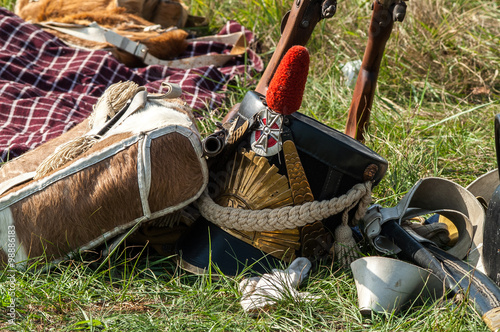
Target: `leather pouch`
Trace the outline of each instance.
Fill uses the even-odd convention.
[[[245,209],[263,209],[289,205],[299,205],[305,202],[329,200],[347,193],[355,185],[369,181],[374,185],[378,184],[387,170],[387,161],[364,145],[342,133],[298,112],[276,119],[267,111],[263,96],[255,92],[248,92],[240,105],[238,116],[224,135],[224,150],[210,163],[210,180],[208,189],[217,204]],[[288,262],[297,256],[305,256],[313,259],[327,255],[332,241],[330,233],[341,223],[343,213],[339,213],[300,228],[275,231],[243,231],[217,226],[203,218],[196,223],[190,235],[186,236],[178,245],[184,267],[193,272],[203,271],[210,266],[210,258],[224,274],[234,275],[250,269],[262,273],[281,260]],[[258,195],[243,194],[255,183],[261,186],[262,171],[256,171],[264,158],[274,172],[288,180],[291,192],[297,186],[302,193],[298,195],[292,193],[292,201],[282,198],[279,202],[268,204],[253,204]],[[284,141],[292,141],[298,155],[289,163],[289,155],[286,151]],[[271,181],[267,197],[279,197],[275,190],[279,180],[277,176]],[[227,189],[239,182],[241,190]],[[349,216],[351,222],[356,206],[352,206]],[[221,138],[221,131],[212,136]],[[244,165],[242,158],[251,159]],[[233,157],[243,153],[246,157]],[[297,203],[296,196],[303,196]],[[280,120],[282,125],[273,125]],[[262,141],[263,134],[269,136]],[[305,182],[308,189],[303,188]],[[237,175],[238,169],[242,175]]]

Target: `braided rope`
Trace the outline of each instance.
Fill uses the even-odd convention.
[[[79,136],[57,147],[55,151],[40,163],[35,172],[34,180],[37,180],[45,176],[51,172],[63,166],[69,162],[75,159],[83,153],[90,149],[99,139],[97,136]]]
[[[357,224],[360,219],[364,217],[372,201],[371,188],[372,190],[372,182],[368,181],[369,182],[366,182],[368,193],[360,199],[358,208],[356,212],[355,213],[354,220],[354,224]]]
[[[139,85],[132,81],[128,81],[122,82],[120,81],[109,86],[93,107],[93,111],[89,117],[89,129],[93,129],[95,125],[94,122],[98,113],[103,113],[104,118],[112,118],[121,109],[125,106],[129,99],[134,97],[140,89]],[[99,123],[98,126],[104,125],[104,123]],[[103,108],[100,104],[104,104]]]
[[[275,209],[249,210],[220,206],[212,200],[206,191],[202,195],[197,201],[198,208],[203,217],[215,224],[219,226],[242,231],[272,231],[297,228],[316,221],[321,220],[336,214],[360,202],[360,207],[366,211],[367,202],[371,200],[371,182],[357,184],[344,195],[327,200],[309,202],[296,206],[287,206]],[[359,207],[356,214],[358,215]]]

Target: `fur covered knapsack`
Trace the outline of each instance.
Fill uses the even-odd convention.
[[[188,44],[186,40],[188,33],[180,28],[184,27],[187,23],[192,24],[195,18],[188,15],[187,6],[180,0],[171,1],[153,0],[83,0],[79,1],[67,0],[43,0],[39,1],[19,0],[15,7],[15,13],[25,20],[43,25],[41,26],[72,46],[83,47],[89,49],[105,49],[110,51],[122,62],[129,66],[141,66],[141,61],[137,57],[108,42],[98,41],[94,38],[81,38],[47,26],[46,23],[50,22],[86,26],[96,24],[105,29],[109,29],[118,34],[146,46],[150,54],[157,58],[166,60],[176,57],[184,51]],[[188,23],[188,17],[192,19]]]
[[[178,96],[180,89],[173,87],[168,94],[151,94],[133,82],[112,84],[96,105],[94,112],[89,121],[90,129],[61,144],[42,163],[38,151],[51,151],[45,145],[54,146],[51,142],[8,162],[2,168],[0,174],[0,250],[0,262],[7,263],[13,267],[44,255],[48,261],[64,258],[76,251],[90,249],[110,241],[115,237],[156,219],[155,223],[170,226],[178,226],[184,222],[180,210],[199,197],[208,183],[208,169],[202,154],[200,137],[190,109]],[[36,171],[18,174],[17,170],[26,169],[26,163],[31,163],[32,168],[38,163]]]

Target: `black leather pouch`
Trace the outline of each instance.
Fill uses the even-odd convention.
[[[358,141],[307,116],[297,112],[290,115],[280,116],[281,128],[270,124],[276,120],[266,113],[265,97],[255,92],[248,92],[240,105],[238,115],[224,139],[228,143],[220,154],[210,162],[210,182],[208,188],[211,196],[215,198],[223,194],[228,172],[234,166],[232,162],[234,154],[240,151],[254,151],[265,155],[270,164],[278,169],[278,173],[287,177],[287,168],[283,152],[279,147],[280,141],[290,140],[294,143],[314,200],[322,201],[345,194],[356,184],[371,181],[376,186],[385,174],[388,165],[386,160]],[[254,241],[241,241],[239,234],[220,228],[205,220],[201,220],[194,225],[190,234],[177,244],[185,267],[194,272],[193,266],[202,270],[210,266],[210,259],[217,264],[224,274],[234,275],[243,271],[249,264],[253,264],[252,270],[262,272],[277,263],[276,257],[286,257],[290,259],[301,255],[301,250],[290,246],[289,251],[294,251],[294,255],[279,256],[263,253],[260,249],[265,248],[255,245],[257,236],[252,235]],[[341,213],[322,220],[323,227],[331,232],[341,223]],[[282,236],[278,233],[270,238],[288,237],[288,233]],[[245,208],[253,208],[244,203],[239,206]],[[301,246],[305,245],[302,237],[299,241]],[[269,135],[266,139],[262,140],[263,135]],[[269,238],[262,242],[273,240]]]
[[[284,116],[283,123],[283,132],[291,134],[291,138],[295,144],[314,196],[315,200],[322,200],[341,195],[351,188],[354,184],[371,180],[377,185],[384,175],[387,169],[387,161],[376,153],[361,143],[342,133],[321,123],[317,120],[300,113],[296,112],[290,115]],[[256,115],[261,114],[266,108],[264,96],[252,91],[247,93],[239,109],[239,114],[246,119],[254,119]],[[268,158],[271,163],[278,166],[282,174],[286,174],[283,154],[281,152]],[[250,142],[248,135],[245,142],[239,146],[245,146]],[[368,168],[372,172],[367,172]]]

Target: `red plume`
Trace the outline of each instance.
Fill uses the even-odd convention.
[[[285,115],[292,114],[300,108],[308,73],[310,59],[308,51],[305,47],[296,45],[290,48],[281,61],[269,85],[266,95],[266,101],[270,109],[278,113]]]

